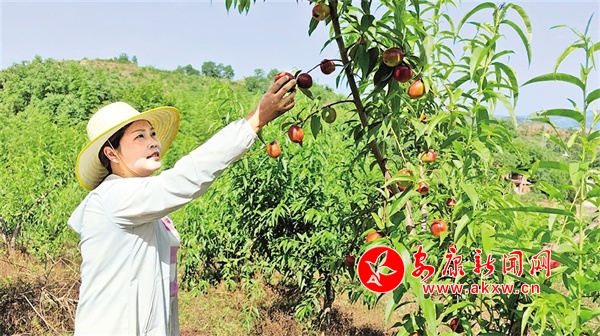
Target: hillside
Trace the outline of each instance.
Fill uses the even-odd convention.
[[[330,271],[317,268],[334,266],[342,270],[335,286],[356,286],[348,281],[350,271],[339,262],[360,245],[383,198],[381,174],[374,170],[371,158],[358,165],[356,158],[365,151],[348,121],[352,116],[340,103],[336,123],[312,123],[313,115],[322,105],[347,99],[317,85],[311,89],[314,101],[298,93],[296,107],[279,121],[265,128],[262,135],[265,141],[277,140],[283,147],[282,157],[274,161],[265,154],[263,142],[257,141],[243,160],[226,171],[204,196],[172,214],[182,238],[179,267],[182,334],[195,335],[252,333],[266,335],[299,334],[307,330],[293,319],[299,313],[311,317],[314,301],[318,305],[323,288],[331,289],[332,283],[315,278]],[[57,60],[36,58],[0,71],[0,142],[5,148],[0,154],[0,199],[0,235],[0,317],[0,334],[56,334],[71,331],[79,283],[79,238],[66,224],[68,217],[87,193],[76,182],[73,169],[77,155],[87,141],[86,123],[92,113],[109,102],[126,101],[141,111],[168,104],[177,107],[183,115],[179,133],[163,162],[166,169],[225,125],[250,111],[271,83],[273,72],[257,71],[254,76],[237,81],[200,75],[198,71],[186,66],[172,71],[138,66],[130,60]],[[500,120],[514,141],[483,152],[493,155],[492,175],[504,186],[512,183],[503,176],[515,171],[526,174],[536,161],[565,160],[565,150],[542,133],[553,133],[551,128],[535,123],[520,122],[517,127],[504,120]],[[316,327],[313,334],[344,335],[394,335],[394,327],[370,322],[384,320],[385,308],[377,304],[373,294],[363,294],[355,287],[352,295],[338,298],[332,308],[333,325]],[[568,175],[541,168],[529,176],[530,182],[545,182],[560,187],[570,184]],[[305,143],[301,146],[287,140],[286,125],[307,121]],[[278,256],[279,272],[267,275],[260,254]],[[548,197],[535,188],[528,201],[538,202]],[[305,281],[303,290],[288,286],[287,279]],[[561,128],[557,137],[567,142],[573,131]],[[540,217],[530,217],[518,226],[539,222]],[[568,188],[563,188],[566,200],[574,196]],[[234,234],[252,231],[257,238]],[[354,302],[362,294],[365,306]],[[290,237],[272,238],[282,233],[289,233]],[[513,196],[508,186],[502,192]],[[399,321],[402,317],[399,310],[394,317]],[[581,150],[574,145],[568,152]],[[305,266],[303,278],[299,270]]]

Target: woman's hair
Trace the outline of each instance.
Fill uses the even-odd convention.
[[[105,155],[104,150],[105,147],[114,147],[115,150],[119,148],[121,140],[126,130],[133,122],[131,122],[121,128],[117,131],[103,144],[98,153],[98,157],[101,163],[108,171],[108,175],[112,174],[112,169],[110,163],[110,159]]]

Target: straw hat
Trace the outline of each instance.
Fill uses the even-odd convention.
[[[116,132],[125,125],[138,120],[147,120],[154,128],[156,132],[156,136],[162,145],[161,157],[167,152],[178,131],[180,118],[179,111],[172,107],[161,107],[146,111],[141,113],[127,103],[121,102],[116,102],[103,107],[93,114],[88,122],[87,127],[87,131],[90,141],[81,151],[78,156],[76,166],[76,174],[79,182],[86,190],[92,190],[97,187],[108,172],[102,165],[98,157],[101,146]]]

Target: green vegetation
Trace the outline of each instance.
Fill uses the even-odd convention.
[[[405,281],[385,298],[384,323],[392,323],[399,336],[415,332],[433,336],[458,324],[468,334],[598,335],[600,267],[598,223],[585,205],[600,206],[597,150],[600,134],[594,127],[600,118],[595,112],[591,124],[586,113],[600,97],[600,89],[589,88],[588,75],[595,66],[594,54],[600,47],[588,38],[589,22],[583,34],[573,29],[577,40],[562,53],[553,72],[529,80],[526,85],[547,81],[578,86],[583,96],[570,99],[573,109],[552,109],[536,114],[537,124],[514,125],[514,109],[519,93],[520,82],[506,60],[513,50],[499,50],[496,42],[507,29],[516,31],[529,61],[531,26],[527,14],[516,4],[481,3],[456,23],[441,9],[454,1],[380,1],[386,14],[377,21],[367,0],[359,7],[331,0],[318,6],[319,21],[310,18],[309,35],[320,23],[331,27],[331,43],[337,44],[342,59],[328,62],[325,74],[338,71],[338,80],[347,81],[352,94],[345,98],[317,85],[299,93],[295,109],[265,128],[252,150],[217,180],[207,194],[172,215],[182,235],[181,274],[186,294],[201,294],[222,283],[230,290],[241,286],[251,293],[239,316],[249,332],[259,319],[256,303],[262,284],[287,288],[289,312],[305,323],[327,321],[336,295],[345,294],[352,303],[360,301],[373,308],[384,299],[359,284],[351,261],[376,243],[391,246],[407,261]],[[0,72],[0,142],[7,145],[0,155],[1,230],[7,252],[17,247],[39,257],[60,256],[77,259],[77,237],[66,225],[68,216],[84,195],[72,172],[76,155],[86,141],[85,124],[91,114],[105,103],[122,100],[142,110],[164,105],[175,105],[182,113],[181,130],[164,162],[165,169],[228,123],[248,113],[271,83],[276,70],[256,70],[253,76],[234,82],[231,67],[206,61],[200,71],[188,65],[170,71],[138,66],[125,53],[112,60],[57,61],[38,57]],[[495,271],[484,281],[497,284],[541,284],[541,294],[526,295],[425,294],[411,262],[418,246],[428,253],[426,263],[436,267],[430,283],[471,285],[483,280],[474,270],[473,251],[481,249],[483,258],[494,256]],[[555,72],[562,61],[581,48],[584,59],[579,77]],[[524,276],[502,271],[502,257],[516,250],[524,251]],[[532,257],[545,248],[552,250],[552,275],[529,271]],[[465,276],[453,277],[442,272],[452,246],[464,259]],[[526,196],[514,194],[510,173],[525,175],[534,192]],[[287,140],[287,129],[292,124],[302,126],[306,134],[302,146]],[[567,130],[557,129],[550,118],[558,116],[572,120],[581,127]],[[267,156],[264,145],[274,140],[282,145],[282,153],[276,160]],[[428,192],[418,193],[414,187],[401,191],[399,182],[428,182]],[[497,104],[503,104],[512,115],[510,121],[493,118]],[[233,0],[226,3],[242,12],[250,9],[250,1]],[[432,235],[429,226],[435,221],[444,221],[448,228]],[[489,22],[472,22],[477,12],[489,12]],[[411,68],[410,76],[396,74],[394,66]],[[471,24],[477,32],[467,37],[462,28]],[[336,121],[326,118],[333,105],[338,112]],[[446,44],[456,43],[463,53],[456,55]],[[373,231],[380,232],[374,242],[364,240]],[[383,62],[383,53],[393,48],[392,57]],[[437,153],[425,161],[420,154],[429,151]],[[446,205],[449,198],[457,202],[451,207]],[[413,175],[397,174],[405,168]]]

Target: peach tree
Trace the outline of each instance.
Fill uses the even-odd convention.
[[[512,193],[511,182],[505,178],[515,167],[493,165],[493,155],[511,147],[511,134],[493,115],[498,105],[504,106],[514,120],[519,91],[517,75],[507,60],[516,51],[500,49],[498,41],[507,33],[515,34],[529,63],[531,59],[530,41],[532,33],[528,15],[519,5],[486,3],[477,4],[456,23],[446,10],[456,1],[362,1],[357,5],[351,1],[313,1],[313,15],[309,23],[309,35],[321,24],[329,29],[330,37],[324,45],[336,44],[339,54],[321,62],[321,70],[327,74],[322,65],[332,62],[341,68],[336,82],[347,85],[351,92],[348,99],[338,102],[350,105],[352,116],[346,123],[347,137],[354,140],[356,165],[366,170],[373,169],[380,171],[380,206],[372,213],[371,228],[362,234],[378,231],[383,236],[374,243],[388,245],[400,252],[407,265],[405,280],[387,301],[386,322],[394,318],[400,335],[416,332],[432,335],[462,330],[489,335],[523,333],[529,328],[542,335],[548,329],[543,298],[550,292],[548,280],[539,272],[517,276],[499,271],[503,268],[502,257],[518,249],[525,254],[525,264],[545,246],[551,246],[551,230],[541,224],[522,221],[530,214],[570,217],[564,209],[527,207]],[[427,262],[437,270],[428,282],[446,284],[476,284],[482,281],[499,284],[540,284],[544,290],[540,296],[517,293],[482,295],[460,293],[432,295],[424,293],[420,278],[413,276],[413,255],[420,245],[428,253]],[[315,101],[315,109],[281,124],[284,130],[290,123],[309,122],[314,137],[318,135],[331,104],[323,104],[307,90],[301,90]],[[571,308],[557,307],[554,311],[556,324],[566,318],[580,334],[586,322],[598,314],[587,309],[582,319],[566,313]],[[442,272],[450,247],[463,257],[464,274],[454,278]],[[346,289],[351,299],[373,304],[383,297],[367,291],[354,279]],[[475,251],[496,270],[487,276],[475,272]],[[542,163],[541,168],[571,169],[580,172],[573,180],[583,181],[585,167],[563,166]],[[250,1],[232,0],[226,2],[227,9],[234,5],[240,12],[250,10]],[[561,74],[538,78],[529,82],[554,79],[580,84],[572,76]],[[403,311],[406,296],[420,306],[416,311]],[[575,116],[574,111],[552,110],[549,115]],[[577,286],[593,290],[596,282],[591,278]],[[597,98],[598,93],[594,90],[585,97],[586,104]],[[593,54],[597,45],[586,45],[587,54]],[[572,304],[579,305],[585,296],[581,293]],[[581,46],[588,40],[583,39],[568,50]],[[361,246],[359,253],[370,247],[372,243]],[[584,250],[581,244],[573,253]],[[587,64],[593,66],[593,57]]]
[[[540,234],[553,250],[557,272],[554,277],[557,283],[553,286],[548,282],[542,294],[527,305],[524,314],[524,323],[530,320],[537,330],[543,331],[548,329],[558,331],[562,334],[585,335],[597,335],[600,331],[600,327],[597,322],[600,315],[600,307],[589,303],[600,300],[600,261],[597,253],[589,253],[597,250],[600,245],[599,217],[594,213],[592,218],[585,210],[586,204],[591,204],[597,209],[599,205],[600,188],[598,175],[597,160],[600,132],[597,128],[600,116],[594,105],[600,98],[600,88],[591,88],[590,75],[596,69],[594,53],[600,50],[600,42],[594,42],[589,35],[589,29],[593,16],[591,16],[583,33],[570,27],[578,39],[562,52],[556,62],[553,72],[538,76],[527,81],[524,85],[528,85],[541,82],[552,82],[562,85],[575,85],[581,92],[580,99],[564,97],[571,103],[572,108],[555,108],[537,112],[535,119],[551,126],[552,132],[547,132],[543,135],[566,152],[571,153],[567,161],[549,160],[536,162],[532,167],[532,171],[552,170],[564,173],[570,177],[569,183],[555,185],[540,183],[537,187],[548,195],[548,199],[558,204],[553,208],[524,208],[519,211],[549,213],[546,226]],[[584,56],[579,77],[559,70],[564,60],[577,50]],[[568,139],[564,139],[559,134],[553,122],[553,117],[561,117],[573,120],[578,126]],[[572,200],[564,195],[575,195]],[[555,28],[570,28],[565,26],[556,26]],[[567,290],[559,290],[560,286]]]

